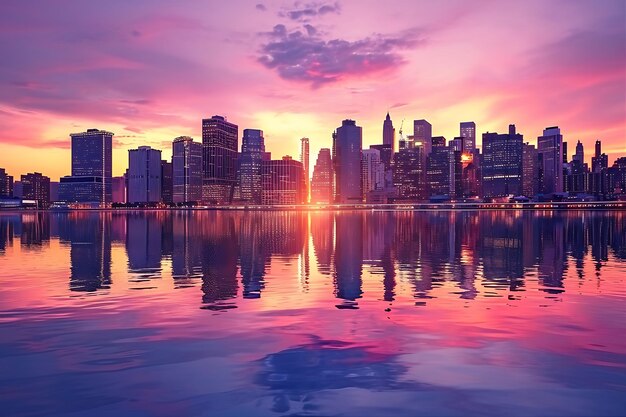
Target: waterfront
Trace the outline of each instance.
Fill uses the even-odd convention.
[[[593,211],[326,211],[256,212],[234,211],[96,211],[0,213],[0,347],[1,351],[0,406],[10,416],[229,415],[496,415],[624,415],[626,401],[626,213]]]

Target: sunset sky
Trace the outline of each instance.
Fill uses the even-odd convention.
[[[424,118],[433,123],[433,134],[454,138],[460,121],[476,121],[478,135],[489,130],[503,132],[514,122],[526,141],[534,143],[544,127],[559,125],[572,155],[577,140],[582,140],[589,160],[596,139],[601,139],[611,164],[616,157],[626,155],[626,2],[622,0],[556,1],[339,1],[335,2],[227,1],[7,1],[0,2],[0,127],[0,164],[14,176],[38,170],[56,180],[70,171],[69,133],[96,127],[114,132],[114,175],[121,175],[128,164],[127,149],[147,144],[163,150],[164,158],[170,158],[172,138],[187,134],[200,142],[201,118],[218,114],[239,125],[240,136],[245,128],[264,129],[267,149],[277,158],[287,154],[298,157],[300,137],[311,139],[311,166],[319,148],[331,146],[331,132],[347,117],[363,126],[364,146],[381,142],[383,119],[388,109],[397,130],[403,118],[405,134],[412,134],[412,120]]]

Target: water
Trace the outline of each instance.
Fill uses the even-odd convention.
[[[160,212],[0,213],[0,415],[9,416],[227,416],[300,415],[349,416],[418,415],[545,416],[626,415],[626,213],[622,212],[295,212]]]

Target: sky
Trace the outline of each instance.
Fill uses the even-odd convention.
[[[70,133],[96,127],[114,132],[114,175],[122,175],[128,163],[127,150],[147,144],[163,151],[163,159],[170,159],[172,138],[186,134],[201,142],[201,119],[220,114],[239,126],[240,138],[245,128],[263,129],[267,148],[276,160],[286,154],[298,159],[300,137],[310,137],[312,167],[320,147],[331,147],[331,134],[348,117],[362,126],[364,147],[382,142],[382,122],[388,110],[397,131],[404,118],[404,135],[412,134],[412,120],[424,118],[433,124],[433,134],[451,139],[458,135],[460,121],[476,121],[478,145],[481,132],[505,132],[511,122],[529,143],[534,143],[545,127],[558,125],[569,145],[570,158],[578,139],[585,145],[585,157],[589,162],[595,141],[601,139],[610,161],[626,154],[626,0],[501,1],[497,0],[423,1],[407,0],[369,1],[226,1],[112,0],[101,2],[76,0],[30,1],[7,0],[0,2],[0,165],[15,176],[38,170],[54,180],[70,173]]]

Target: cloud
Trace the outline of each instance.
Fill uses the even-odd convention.
[[[271,32],[264,34],[269,38],[269,42],[262,44],[257,61],[267,68],[276,71],[281,78],[293,81],[308,83],[315,87],[340,81],[352,77],[360,77],[395,69],[406,62],[399,51],[414,48],[424,41],[418,37],[415,30],[395,35],[375,35],[354,41],[339,39],[324,40],[312,25],[304,25],[305,33],[298,29],[290,31],[283,24],[277,24]]]
[[[266,11],[267,9],[265,5],[261,3],[257,3],[259,4],[256,4],[255,9],[256,7],[256,10],[262,11]]]
[[[288,18],[295,21],[304,22],[308,22],[311,18],[328,14],[340,14],[341,10],[340,4],[338,2],[332,3],[313,2],[300,6],[297,2],[294,8],[279,12],[279,16]]]

